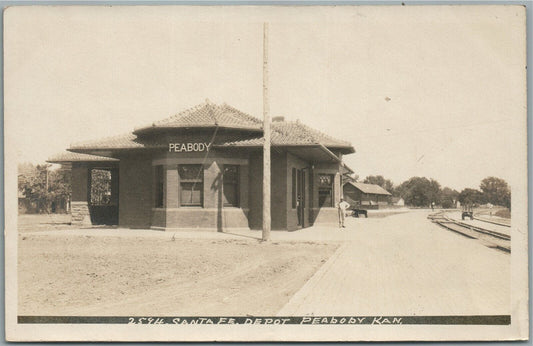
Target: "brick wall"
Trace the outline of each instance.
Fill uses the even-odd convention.
[[[271,159],[271,230],[287,230],[287,203],[290,202],[286,199],[287,189],[287,153],[278,153],[272,152]],[[262,151],[258,151],[250,154],[250,179],[249,188],[250,186],[249,201],[250,208],[249,217],[249,224],[251,229],[262,229],[262,221],[263,167],[263,158]]]
[[[249,205],[250,209],[249,214],[249,227],[252,229],[262,229],[262,193],[263,171],[262,151],[258,151],[250,154],[249,176],[250,181],[249,188]]]
[[[158,218],[159,222],[165,222],[164,226],[155,223],[151,228],[168,230],[179,229],[214,231],[222,231],[234,229],[248,229],[248,225],[247,210],[239,208],[208,208],[210,209],[195,207],[185,207],[168,210],[157,210],[153,215]]]
[[[88,202],[88,167],[85,165],[77,164],[73,164],[71,172],[72,176],[72,201],[81,202]]]

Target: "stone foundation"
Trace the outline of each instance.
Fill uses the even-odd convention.
[[[90,214],[87,202],[76,202],[72,201],[71,204],[72,225],[83,226],[90,226],[92,225],[90,217]]]

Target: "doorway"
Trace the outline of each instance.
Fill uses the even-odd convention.
[[[97,167],[89,169],[88,203],[91,221],[93,225],[118,225],[118,170],[111,168],[95,168]]]
[[[297,208],[298,226],[304,228],[309,226],[309,211],[308,204],[309,206],[308,195],[308,190],[309,170],[306,168],[302,169],[298,169],[297,172],[296,187],[297,185]]]

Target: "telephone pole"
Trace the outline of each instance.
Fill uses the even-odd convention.
[[[264,241],[270,240],[271,222],[271,160],[270,156],[271,139],[270,128],[271,124],[269,111],[268,88],[268,23],[263,23],[263,118],[264,143],[263,148],[263,216],[262,239]]]

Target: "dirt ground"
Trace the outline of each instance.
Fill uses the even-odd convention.
[[[18,233],[29,232],[47,231],[54,230],[71,229],[74,227],[70,224],[71,222],[71,218],[70,214],[23,214],[18,216]]]
[[[309,242],[278,242],[262,243],[252,239],[174,239],[167,237],[141,237],[133,235],[123,236],[94,236],[79,234],[44,234],[29,232],[32,227],[25,225],[19,233],[18,259],[19,315],[112,315],[116,316],[163,315],[273,315],[283,307],[288,301],[336,250],[337,245]],[[36,226],[33,230],[46,230],[42,226]]]

